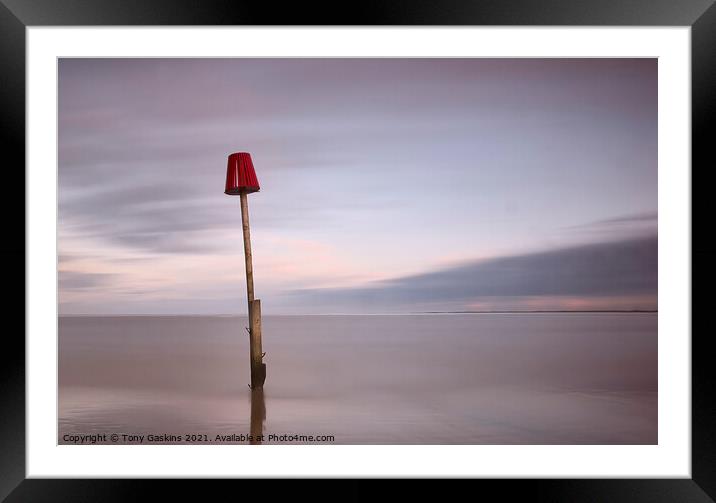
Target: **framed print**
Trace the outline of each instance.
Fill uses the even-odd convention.
[[[136,481],[105,483],[96,478],[470,478],[488,486],[549,501],[600,497],[612,501],[709,501],[713,496],[713,402],[705,332],[692,322],[692,261],[700,264],[697,285],[712,278],[710,247],[691,234],[692,223],[708,219],[708,206],[692,192],[712,155],[706,131],[713,117],[715,6],[703,0],[656,7],[646,2],[603,4],[513,2],[509,8],[455,1],[448,8],[405,3],[388,12],[366,8],[350,19],[303,9],[298,15],[185,3],[136,10],[106,1],[87,6],[5,1],[2,8],[4,142],[27,169],[7,187],[25,187],[25,250],[9,239],[6,261],[26,263],[25,339],[7,352],[3,497],[17,501],[111,493],[123,499]],[[372,486],[363,479],[351,485],[354,497]],[[508,489],[494,478],[526,479]],[[7,216],[21,204],[6,197]]]

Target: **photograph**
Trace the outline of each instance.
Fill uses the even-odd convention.
[[[659,445],[658,332],[658,58],[268,57],[201,58],[61,57],[57,59],[57,363],[58,445],[244,444],[255,445]]]

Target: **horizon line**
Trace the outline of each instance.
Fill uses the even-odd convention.
[[[274,314],[263,313],[267,316],[399,316],[445,314],[526,314],[555,313],[559,314],[580,313],[658,313],[658,309],[625,309],[623,310],[492,310],[476,311],[472,310],[456,311],[427,311],[400,313],[308,313],[296,314],[278,313]],[[74,314],[58,314],[58,318],[65,317],[247,317],[247,314],[225,313],[199,313],[187,314],[165,313],[100,313],[94,314],[86,313]]]

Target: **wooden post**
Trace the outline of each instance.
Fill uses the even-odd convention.
[[[248,208],[247,193],[243,190],[240,194],[240,199],[244,247],[246,276],[249,312],[251,308],[251,304],[254,299],[252,259],[250,236],[250,232]]]
[[[263,434],[263,424],[266,417],[266,411],[263,390],[260,386],[251,390],[251,402],[250,425],[251,444],[260,444],[263,442],[259,439]]]
[[[254,299],[252,303],[250,314],[251,318],[250,329],[250,343],[251,365],[251,382],[252,388],[262,388],[265,381],[265,365],[262,360],[263,358],[262,348],[261,313],[260,300]]]
[[[262,362],[261,323],[260,301],[254,299],[253,275],[251,245],[247,195],[246,191],[241,191],[240,198],[245,259],[248,305],[249,328],[250,338],[251,385],[252,388],[262,387],[265,380],[265,366]]]

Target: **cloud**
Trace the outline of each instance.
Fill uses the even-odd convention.
[[[92,273],[72,271],[59,271],[59,287],[60,291],[68,291],[94,289],[109,284],[115,275],[111,273]]]
[[[573,228],[592,228],[596,227],[599,228],[629,225],[656,224],[658,220],[658,213],[655,211],[651,211],[614,217],[612,218],[602,219],[571,227]]]
[[[652,237],[578,246],[534,253],[471,262],[435,271],[378,282],[363,288],[321,289],[308,289],[291,292],[302,302],[309,304],[320,304],[333,307],[359,305],[366,308],[452,302],[459,306],[485,298],[491,299],[516,297],[559,296],[597,297],[605,296],[657,295],[657,236]]]
[[[609,239],[624,239],[633,238],[637,236],[646,237],[653,235],[658,231],[658,214],[655,210],[645,212],[633,213],[595,220],[580,224],[567,226],[567,230],[586,237],[590,236],[594,239],[601,241]]]

